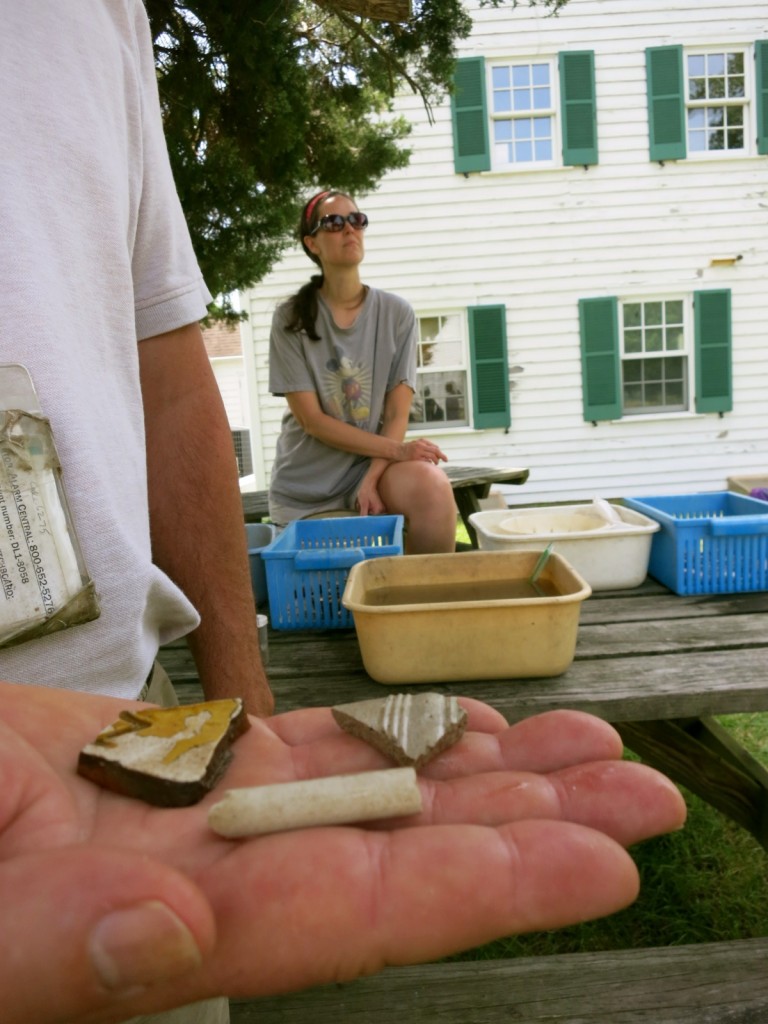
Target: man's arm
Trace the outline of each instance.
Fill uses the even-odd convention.
[[[194,324],[139,342],[139,359],[145,416],[151,537],[154,562],[182,589],[201,615],[201,624],[188,638],[206,697],[242,696],[248,712],[264,716],[272,712],[273,700],[260,657],[255,605],[251,583],[234,448],[222,400],[206,353],[199,324]]]

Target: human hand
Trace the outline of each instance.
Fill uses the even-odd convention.
[[[218,995],[250,996],[280,992],[375,972],[385,966],[429,960],[512,933],[557,927],[614,912],[635,899],[638,883],[635,867],[624,846],[682,825],[685,805],[671,782],[645,766],[621,760],[622,742],[610,725],[576,712],[551,712],[508,727],[500,715],[479,701],[463,700],[470,726],[460,742],[430,763],[420,777],[424,809],[420,815],[371,827],[332,827],[275,834],[237,842],[221,839],[207,827],[206,815],[219,790],[194,807],[161,810],[98,788],[75,774],[78,751],[127,706],[125,701],[0,682],[0,979],[4,1024],[104,1024]],[[252,728],[237,740],[224,788],[388,767],[383,755],[337,728],[328,709],[309,709],[251,722]]]
[[[364,476],[356,497],[356,503],[359,514],[363,516],[368,515],[381,515],[386,514],[387,509],[378,492],[377,482]]]
[[[433,442],[426,438],[419,438],[409,442],[403,442],[400,447],[401,451],[401,455],[398,461],[426,461],[437,465],[441,461],[447,461],[447,457],[437,445]]]

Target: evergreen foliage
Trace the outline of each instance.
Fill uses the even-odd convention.
[[[461,0],[412,0],[412,18],[401,24],[356,14],[351,0],[145,0],[154,38],[160,95],[172,167],[203,274],[213,294],[222,295],[252,286],[264,276],[292,240],[302,203],[312,190],[332,186],[360,196],[374,189],[386,172],[407,165],[409,124],[392,113],[392,98],[399,89],[411,88],[421,95],[427,109],[450,88],[457,41],[470,35],[472,22]],[[556,12],[568,0],[527,0]],[[227,298],[211,314],[235,319]],[[376,8],[375,0],[358,0],[364,9]],[[505,0],[480,0],[491,6],[503,6]],[[514,8],[524,0],[506,0]]]

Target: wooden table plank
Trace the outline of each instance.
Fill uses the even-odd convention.
[[[548,1024],[725,1024],[764,1024],[768,1018],[768,974],[765,970],[768,938],[711,944],[486,961],[463,962],[392,968],[372,977],[273,998],[231,1002],[232,1024],[349,1024],[390,1024],[394,1021],[422,1024],[509,1024],[514,1021]]]
[[[768,777],[758,765],[714,740],[705,720],[717,715],[768,710],[768,631],[765,627],[768,593],[682,598],[651,582],[634,591],[592,595],[583,605],[574,661],[564,674],[557,677],[428,684],[430,689],[458,696],[471,696],[491,704],[512,722],[536,713],[562,708],[580,709],[616,723],[629,747],[743,825],[768,847]],[[278,712],[366,699],[408,689],[407,683],[383,687],[366,674],[354,629],[338,631],[271,632],[269,674]],[[185,702],[202,698],[192,661],[178,644],[160,654]]]

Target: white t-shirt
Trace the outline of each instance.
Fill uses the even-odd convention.
[[[159,644],[189,632],[198,622],[196,611],[173,583],[152,564],[148,522],[145,444],[138,367],[138,341],[200,319],[210,299],[195,258],[170,171],[162,128],[149,27],[141,0],[37,0],[32,4],[2,0],[0,111],[0,363],[23,363],[32,375],[43,412],[51,421],[75,525],[101,605],[100,619],[0,652],[0,678],[133,698],[143,686]]]

